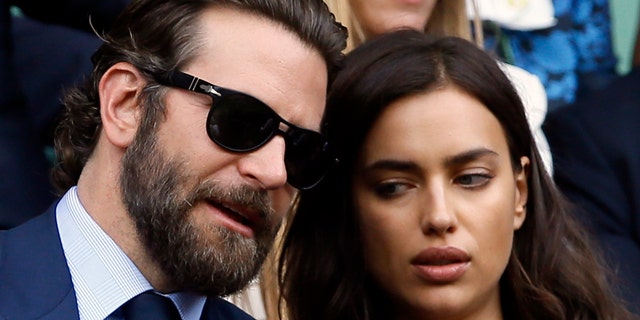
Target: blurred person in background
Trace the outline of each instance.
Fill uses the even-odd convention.
[[[578,98],[575,103],[551,112],[544,124],[543,128],[548,137],[554,159],[554,178],[559,187],[576,206],[577,213],[587,225],[595,238],[605,250],[606,258],[614,267],[621,286],[618,291],[623,298],[629,302],[633,311],[640,316],[640,275],[638,268],[640,261],[640,144],[637,138],[640,134],[640,90],[640,65],[635,64],[628,74],[616,78],[604,88],[593,91]],[[634,55],[638,53],[637,49],[640,32],[636,31]]]
[[[104,32],[130,0],[110,0],[28,1],[0,0],[0,178],[0,229],[6,229],[19,224],[44,211],[56,197],[49,178],[49,172],[54,160],[52,155],[46,153],[52,146],[52,130],[57,116],[61,110],[61,95],[63,88],[76,83],[91,71],[90,56],[97,48],[100,42],[93,32]],[[11,13],[18,9],[20,14]]]

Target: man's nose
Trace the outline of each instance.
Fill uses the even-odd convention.
[[[285,185],[287,181],[287,176],[284,159],[285,151],[285,142],[283,137],[277,135],[259,149],[243,155],[238,164],[238,169],[241,175],[256,184],[260,187],[267,190],[276,189]]]

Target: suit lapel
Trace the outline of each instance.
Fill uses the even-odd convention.
[[[70,274],[60,240],[55,215],[56,202],[47,212],[16,228],[6,231],[0,231],[0,293],[0,319],[79,319],[77,301]],[[255,320],[236,306],[220,298],[212,297],[207,299],[201,316],[201,320]]]
[[[59,236],[55,216],[56,203],[49,208],[45,213],[18,227],[4,232],[0,232],[0,292],[9,293],[0,295],[0,315],[8,319],[79,319],[75,293]]]

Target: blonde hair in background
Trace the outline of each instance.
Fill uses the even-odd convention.
[[[297,192],[293,199],[288,212],[280,228],[277,233],[271,250],[265,260],[256,281],[242,291],[225,298],[258,320],[287,320],[286,301],[281,297],[278,276],[278,264],[283,245],[282,242],[288,226],[288,222],[292,219],[296,209],[300,194]]]
[[[282,244],[286,230],[287,222],[292,216],[292,210],[289,215],[290,217],[283,222],[283,224],[278,233],[272,250],[265,261],[260,273],[260,288],[264,306],[264,310],[267,320],[287,320],[286,303],[282,297],[281,299],[280,288],[278,278],[278,262],[280,255]]]
[[[455,36],[470,40],[472,39],[466,8],[466,0],[438,0],[430,18],[425,28],[425,33],[446,36]],[[365,37],[361,27],[354,16],[348,0],[325,0],[325,2],[336,17],[336,20],[340,22],[349,29],[349,37],[347,41],[347,51],[350,51],[365,41]]]
[[[276,236],[272,250],[267,257],[259,275],[261,296],[264,304],[264,312],[267,320],[287,320],[286,302],[281,296],[279,279],[278,274],[278,267],[280,256],[282,250],[284,237],[287,231],[289,224],[295,214],[300,197],[300,193],[297,193],[293,200],[289,211],[281,227]]]

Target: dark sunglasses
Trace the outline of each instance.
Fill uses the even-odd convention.
[[[258,149],[268,142],[277,134],[283,136],[286,144],[284,160],[289,184],[298,189],[308,189],[318,184],[325,175],[331,165],[337,161],[330,151],[326,139],[320,133],[298,127],[281,118],[276,112],[263,102],[247,94],[237,91],[220,87],[198,78],[182,72],[174,70],[165,77],[155,79],[162,85],[179,88],[211,96],[213,102],[208,115],[206,126],[207,133],[211,140],[224,149],[234,152],[248,152]],[[281,124],[286,125],[286,130],[279,129]]]

